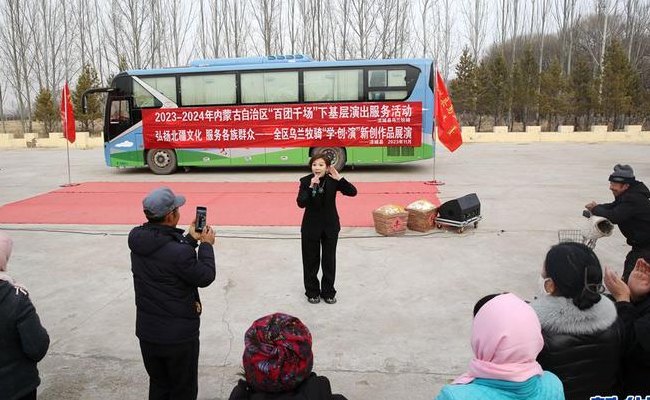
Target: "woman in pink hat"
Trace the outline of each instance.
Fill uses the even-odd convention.
[[[468,400],[473,399],[491,400],[501,399],[516,400],[564,400],[562,383],[554,374],[542,370],[536,359],[544,344],[539,321],[533,309],[526,303],[513,294],[487,295],[475,304],[471,343],[474,356],[469,365],[468,371],[459,377],[452,383],[443,387],[436,400]]]

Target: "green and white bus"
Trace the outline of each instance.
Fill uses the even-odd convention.
[[[428,59],[401,59],[334,61],[315,61],[300,55],[249,58],[196,60],[186,67],[124,71],[115,76],[109,88],[90,89],[83,96],[107,91],[104,122],[105,162],[110,167],[149,167],[155,174],[171,174],[179,167],[251,166],[270,165],[305,165],[315,151],[328,154],[339,171],[346,165],[359,165],[409,162],[433,157],[433,61]]]

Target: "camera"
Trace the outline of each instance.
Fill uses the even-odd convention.
[[[196,216],[195,231],[199,233],[202,233],[206,226],[207,210],[207,208],[202,206],[197,206],[196,211]]]

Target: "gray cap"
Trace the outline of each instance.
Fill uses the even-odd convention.
[[[160,187],[149,193],[143,200],[143,208],[146,214],[152,217],[163,217],[175,209],[185,204],[186,200],[184,196],[180,195],[175,195],[168,187]]]
[[[618,164],[613,167],[614,171],[609,177],[609,181],[617,183],[626,183],[630,184],[635,182],[634,172],[631,166],[627,165]]]

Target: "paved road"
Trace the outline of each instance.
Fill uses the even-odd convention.
[[[453,155],[441,149],[435,176],[445,182],[440,194],[442,201],[472,192],[479,194],[484,218],[478,229],[461,234],[437,231],[428,235],[412,234],[397,238],[383,238],[366,228],[344,228],[339,246],[338,305],[309,305],[302,295],[299,233],[297,228],[251,227],[217,227],[218,281],[200,292],[205,305],[202,321],[199,399],[226,399],[240,370],[244,331],[253,320],[269,312],[282,311],[301,317],[314,335],[315,371],[330,376],[334,389],[353,399],[406,399],[432,399],[443,384],[464,371],[470,358],[469,335],[472,308],[476,300],[486,294],[510,290],[525,298],[534,297],[542,261],[548,247],[557,241],[557,229],[580,227],[582,206],[590,200],[610,201],[607,178],[613,165],[621,161],[634,165],[638,177],[650,181],[649,146],[636,144],[478,144],[465,145]],[[31,296],[52,339],[51,350],[40,365],[42,383],[39,392],[41,399],[141,399],[146,397],[147,382],[134,332],[134,301],[126,237],[128,226],[60,226],[2,225],[16,240],[9,271],[31,290]],[[117,170],[104,167],[101,150],[72,150],[72,181],[294,181],[308,169],[216,169],[185,172],[166,177],[153,176],[145,170]],[[52,190],[67,182],[65,149],[0,150],[0,205]],[[431,160],[408,165],[360,168],[343,172],[350,181],[429,180],[432,174]],[[601,240],[596,249],[603,263],[620,268],[627,249],[618,230],[613,237]]]

